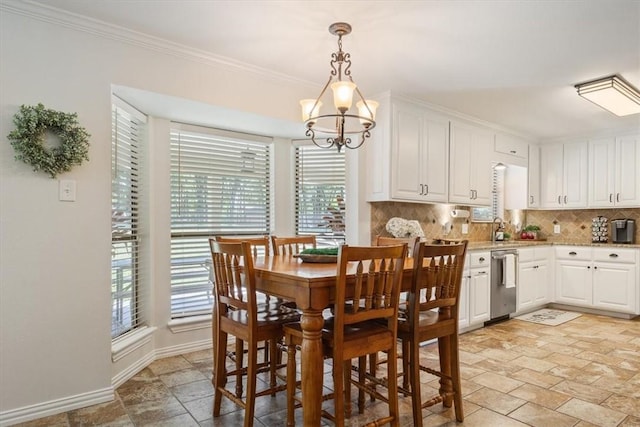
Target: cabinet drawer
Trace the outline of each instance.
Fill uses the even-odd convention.
[[[495,139],[495,144],[494,148],[496,152],[498,152],[522,158],[528,158],[528,143],[515,137],[507,135],[500,134],[496,134]]]
[[[556,254],[556,259],[577,260],[591,261],[592,252],[590,247],[572,246],[559,246],[555,248]]]
[[[627,249],[615,247],[609,248],[603,248],[599,247],[597,248],[593,248],[593,261],[605,262],[628,263],[635,263],[638,252],[638,250],[632,249]]]
[[[472,268],[477,267],[490,266],[490,261],[491,259],[490,252],[470,252],[470,267]]]

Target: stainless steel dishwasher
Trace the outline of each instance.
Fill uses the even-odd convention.
[[[516,311],[516,296],[518,261],[518,253],[516,249],[506,249],[504,250],[493,250],[491,253],[491,297],[490,322],[494,322],[508,319],[510,314]]]

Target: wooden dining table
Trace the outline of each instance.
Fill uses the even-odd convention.
[[[301,327],[303,334],[301,353],[302,406],[304,422],[304,426],[320,426],[321,414],[323,379],[323,353],[322,344],[323,310],[335,302],[335,293],[337,270],[337,263],[308,263],[290,255],[284,256],[257,257],[254,264],[258,290],[267,294],[295,302],[302,313],[301,320]],[[402,283],[402,290],[409,290],[411,285],[413,262],[412,258],[406,258]]]

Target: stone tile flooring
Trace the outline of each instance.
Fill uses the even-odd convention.
[[[511,320],[461,335],[460,340],[465,418],[464,425],[476,427],[530,426],[541,427],[640,426],[640,318],[632,321],[594,315],[585,314],[560,326],[546,326],[515,320]],[[243,411],[223,398],[222,416],[212,419],[211,351],[201,351],[156,361],[117,389],[115,401],[25,423],[20,426],[84,426],[93,425],[116,426],[234,426],[242,424]],[[268,396],[257,399],[255,426],[285,426],[286,400],[283,392],[274,398]],[[438,405],[423,411],[425,427],[457,425],[452,410]],[[409,398],[401,398],[401,425],[409,426],[413,423]],[[430,345],[422,348],[422,363],[432,364],[437,362],[437,346]],[[438,381],[424,373],[425,395],[434,391]],[[360,417],[354,414],[347,425],[361,425],[366,415]],[[387,408],[379,402],[374,402],[368,412]],[[330,384],[330,368],[327,364],[325,381]],[[296,416],[300,425],[301,413]]]

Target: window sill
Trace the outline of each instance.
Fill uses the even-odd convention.
[[[152,335],[158,329],[155,327],[141,327],[131,333],[117,339],[112,342],[112,351],[111,358],[113,362],[115,362],[121,359],[137,349],[151,342]]]
[[[207,315],[193,316],[181,318],[173,319],[169,321],[168,326],[172,333],[179,333],[191,331],[201,329],[211,328],[212,314]]]

